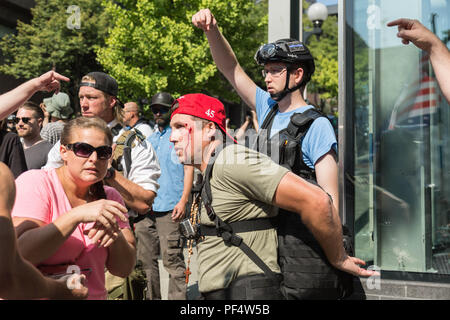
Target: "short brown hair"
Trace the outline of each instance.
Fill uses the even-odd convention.
[[[32,101],[27,101],[18,109],[24,109],[29,110],[34,112],[34,116],[37,118],[44,119],[45,117],[44,113],[40,107],[39,105]]]
[[[73,119],[66,123],[62,132],[60,142],[61,140],[61,145],[65,145],[69,144],[74,130],[77,129],[94,128],[104,132],[107,138],[109,144],[112,145],[113,141],[113,137],[110,129],[104,120],[98,117],[79,117],[74,119]]]

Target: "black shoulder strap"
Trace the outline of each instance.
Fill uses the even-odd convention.
[[[201,198],[207,212],[209,219],[214,222],[217,233],[217,236],[222,237],[225,243],[239,247],[259,268],[261,268],[268,278],[278,282],[277,276],[260,257],[249,247],[245,243],[241,237],[234,233],[230,225],[225,222],[217,216],[212,206],[212,196],[210,182],[211,177],[214,164],[217,157],[221,150],[216,150],[214,156],[211,157],[210,162],[206,168],[205,173],[202,190],[201,191]]]
[[[131,155],[131,146],[136,136],[136,133],[134,132],[128,135],[124,143],[123,154],[124,159],[126,168],[127,176],[130,172],[132,160]]]
[[[314,109],[309,109],[302,113],[294,113],[291,117],[290,121],[286,129],[289,134],[294,137],[298,135],[301,131],[306,132],[309,128],[314,120],[318,118],[323,116],[323,114],[317,110],[313,108]]]
[[[257,134],[253,144],[251,148],[269,156],[270,158],[271,154],[270,143],[271,128],[273,124],[274,118],[278,111],[278,104],[275,104],[269,112],[269,113],[264,120]]]
[[[114,136],[118,135],[120,131],[123,127],[120,123],[117,123],[112,129],[111,127],[111,131],[113,135]]]
[[[127,174],[129,174],[131,167],[132,159],[131,155],[132,145],[135,139],[137,138],[139,143],[144,140],[145,140],[145,136],[141,133],[141,131],[136,128],[133,128],[129,131],[132,131],[127,137],[124,143],[123,156],[125,161],[126,169]]]
[[[263,123],[260,128],[261,129],[267,129],[267,137],[270,138],[270,133],[273,122],[274,119],[276,114],[278,111],[278,104],[275,104],[265,119]]]

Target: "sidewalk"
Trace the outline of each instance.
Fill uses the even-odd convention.
[[[196,256],[197,254],[195,245],[193,249],[193,254],[191,255],[190,268],[191,273],[189,277],[189,281],[187,291],[187,299],[192,300],[196,299],[199,295],[197,281],[198,281]],[[167,300],[168,292],[168,288],[169,276],[164,267],[161,259],[158,259],[159,264],[160,276],[161,296],[162,300]],[[184,255],[186,266],[187,266],[188,251],[187,248],[184,248]]]

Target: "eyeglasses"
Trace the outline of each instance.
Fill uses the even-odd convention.
[[[280,77],[283,72],[287,70],[287,68],[283,67],[285,68],[274,68],[269,70],[263,69],[262,71],[262,75],[265,79],[268,73],[269,74],[273,77]]]
[[[170,109],[169,107],[161,106],[152,106],[151,109],[152,113],[154,114],[161,113],[159,114],[164,114],[168,113]]]
[[[89,144],[81,142],[77,142],[75,143],[66,145],[68,149],[73,151],[76,156],[84,158],[89,158],[95,150],[97,154],[98,159],[102,160],[106,160],[110,158],[112,155],[112,147],[108,146],[102,146],[95,148]]]
[[[33,118],[29,117],[17,117],[13,120],[17,125],[22,119],[22,121],[24,124],[28,124],[28,122]]]

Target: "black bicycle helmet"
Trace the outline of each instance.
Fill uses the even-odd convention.
[[[287,75],[285,89],[280,93],[271,95],[274,100],[279,101],[287,95],[287,93],[292,92],[298,89],[308,82],[309,82],[315,70],[314,59],[309,50],[302,42],[291,38],[281,39],[274,42],[262,45],[255,54],[254,59],[260,66],[270,62],[282,62],[288,64],[288,70],[293,68],[295,66],[301,66],[304,70],[304,75],[300,84],[292,88],[288,89],[289,77],[289,72]]]

